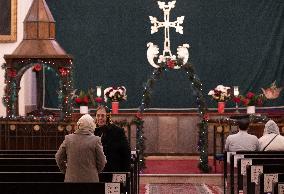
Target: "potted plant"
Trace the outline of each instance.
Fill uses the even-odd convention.
[[[87,93],[86,93],[82,90],[81,90],[79,95],[75,97],[75,102],[80,108],[80,113],[83,114],[87,114],[88,112],[88,106],[90,102],[90,99]]]
[[[247,112],[248,114],[252,114],[255,113],[255,107],[258,106],[262,106],[264,102],[266,99],[264,95],[265,94],[256,94],[252,92],[249,91],[245,96],[241,95],[238,96],[233,99],[233,101],[238,102],[239,102],[245,106],[247,107]]]

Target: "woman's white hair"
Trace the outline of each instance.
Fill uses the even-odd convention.
[[[78,129],[78,130],[87,129],[93,131],[95,130],[96,126],[94,120],[94,119],[91,115],[87,114],[84,115],[79,119],[77,123]]]

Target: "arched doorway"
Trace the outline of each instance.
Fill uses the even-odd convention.
[[[60,98],[61,102],[60,105],[61,115],[61,119],[65,120],[71,118],[71,114],[73,110],[72,105],[71,93],[73,90],[73,78],[72,80],[73,68],[72,60],[68,55],[63,58],[43,58],[39,59],[21,58],[13,58],[16,56],[9,55],[5,55],[4,59],[8,62],[2,66],[5,70],[5,85],[6,83],[5,92],[5,96],[3,97],[3,101],[6,106],[6,111],[7,117],[14,117],[19,115],[18,104],[18,96],[20,88],[20,82],[24,73],[30,68],[32,67],[37,70],[36,74],[37,86],[37,107],[38,109],[42,107],[42,92],[43,88],[42,83],[42,76],[41,69],[45,67],[51,68],[59,75],[60,85],[59,89],[61,92]]]

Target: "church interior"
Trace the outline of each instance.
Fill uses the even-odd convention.
[[[85,189],[84,193],[163,194],[210,193],[214,194],[237,193],[284,193],[284,147],[279,142],[277,149],[265,150],[276,136],[262,149],[249,150],[242,148],[236,150],[227,148],[229,136],[241,133],[240,120],[245,118],[250,124],[246,132],[259,140],[265,135],[268,121],[273,120],[277,127],[277,137],[284,135],[284,95],[282,91],[284,84],[284,1],[278,0],[272,1],[258,0],[246,2],[226,1],[209,1],[178,0],[168,1],[138,0],[95,1],[63,0],[59,1],[47,0],[0,0],[0,94],[2,102],[0,108],[0,193],[78,193]],[[67,135],[76,133],[79,118],[88,113],[95,119],[97,108],[101,106],[106,106],[111,123],[123,129],[131,150],[131,168],[129,172],[102,172],[99,176],[100,181],[95,183],[66,183],[62,174],[56,164],[55,155]]]

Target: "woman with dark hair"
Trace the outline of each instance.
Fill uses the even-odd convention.
[[[248,118],[243,118],[239,120],[238,121],[239,131],[237,134],[229,135],[226,140],[225,146],[225,150],[228,151],[234,152],[235,151],[257,151],[259,150],[259,146],[258,139],[255,135],[248,134],[249,120]]]
[[[123,128],[121,128],[111,123],[110,114],[109,110],[104,106],[99,106],[96,113],[96,123],[97,127],[95,130],[95,135],[100,136],[102,143],[104,152],[106,156],[107,162],[103,171],[108,172],[126,172],[130,171],[131,159],[131,150],[126,136]]]
[[[94,135],[93,132],[95,128],[95,123],[93,118],[89,114],[85,114],[78,120],[77,125],[78,129],[72,134],[66,135],[64,140],[60,147],[55,156],[57,164],[61,172],[65,174],[65,182],[99,182],[99,178],[98,173],[102,171],[106,163],[106,158],[103,152],[103,149],[100,138]]]

